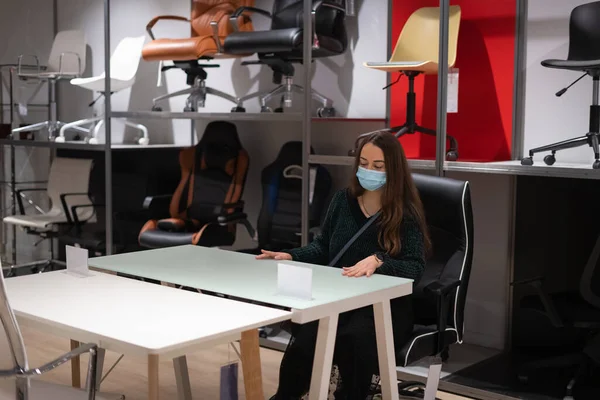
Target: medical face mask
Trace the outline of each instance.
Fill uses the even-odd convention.
[[[358,179],[361,186],[366,190],[371,191],[375,191],[379,189],[385,185],[386,181],[386,175],[385,171],[379,171],[367,169],[359,166],[356,175]]]

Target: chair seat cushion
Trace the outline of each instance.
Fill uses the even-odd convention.
[[[141,233],[139,237],[139,241],[140,245],[150,248],[158,248],[176,246],[194,244],[196,244],[195,236],[199,234],[195,233],[185,232],[172,232],[155,229],[156,230],[147,230]]]
[[[579,292],[563,292],[561,293],[551,294],[550,296],[558,314],[563,322],[568,325],[587,323],[600,324],[600,316],[597,309],[591,305],[580,296]],[[520,303],[520,308],[525,309],[533,310],[545,314],[545,310],[539,296],[535,295],[528,295],[523,298]]]
[[[434,350],[435,350],[438,338],[437,327],[433,325],[428,326],[420,325],[415,325],[412,336],[396,354],[396,361],[398,366],[405,367],[426,357],[434,355]],[[458,341],[457,331],[453,328],[447,328],[444,337],[444,342],[446,346],[448,346]]]
[[[29,400],[87,400],[88,396],[86,391],[82,389],[77,389],[69,386],[56,384],[43,381],[38,378],[34,378],[30,380]],[[0,385],[0,400],[15,400],[15,383],[14,379],[2,379]],[[114,394],[96,393],[96,400],[123,400],[125,396]]]
[[[600,70],[600,60],[580,60],[582,61],[572,60],[548,59],[541,62],[542,66],[550,68],[563,69],[579,71],[583,71],[592,69],[596,69]]]
[[[178,61],[197,60],[204,56],[209,56],[217,53],[217,46],[212,36],[203,36],[198,37],[175,39],[156,39],[144,46],[142,53],[143,59],[147,61]]]

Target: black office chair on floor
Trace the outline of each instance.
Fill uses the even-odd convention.
[[[267,104],[273,97],[282,96],[281,107],[276,108],[274,112],[283,112],[283,107],[291,107],[293,93],[303,93],[304,89],[300,86],[293,83],[294,64],[303,63],[303,0],[279,0],[274,2],[272,12],[252,7],[240,7],[231,17],[233,25],[237,26],[237,18],[250,12],[255,12],[272,19],[271,30],[259,31],[233,32],[226,37],[224,43],[224,52],[228,54],[241,55],[252,53],[258,53],[258,61],[245,61],[241,65],[250,65],[254,64],[267,65],[273,70],[273,82],[278,85],[274,90],[252,93],[241,98],[238,107],[243,107],[243,102],[255,97],[260,97],[261,112],[271,112]],[[312,40],[312,59],[335,56],[344,53],[349,45],[345,23],[346,8],[344,0],[312,0],[312,29],[315,34]],[[331,117],[335,114],[331,100],[312,89],[311,96],[322,105],[318,112],[319,117]]]
[[[574,84],[585,76],[590,75],[593,81],[593,96],[590,108],[589,131],[586,135],[539,147],[529,150],[529,156],[521,160],[522,165],[533,165],[533,156],[537,153],[550,151],[552,153],[544,157],[544,162],[548,165],[553,165],[556,160],[555,155],[557,151],[588,145],[593,148],[595,159],[592,169],[600,169],[600,152],[599,148],[600,126],[600,105],[599,101],[600,93],[600,2],[597,1],[581,5],[573,9],[570,16],[569,32],[569,48],[567,60],[553,59],[548,59],[541,62],[544,67],[584,72],[584,74],[570,85],[556,93],[557,97],[561,96]]]
[[[575,373],[568,383],[564,399],[573,400],[573,389],[578,380],[586,374],[592,364],[600,365],[600,269],[598,265],[600,261],[600,235],[599,235],[580,279],[579,291],[564,292],[549,294],[544,290],[541,277],[514,282],[513,285],[526,284],[533,286],[537,293],[523,298],[520,304],[522,310],[530,311],[548,318],[554,328],[565,330],[577,330],[583,333],[586,339],[580,351],[539,360],[522,365],[518,373],[519,380],[524,383],[528,382],[532,373],[538,370],[557,368],[563,369],[572,366],[576,367]],[[544,376],[544,380],[548,378]]]
[[[396,343],[396,361],[398,366],[406,367],[429,357],[429,373],[426,385],[416,381],[406,381],[398,384],[399,394],[404,398],[424,398],[425,394],[435,395],[438,387],[442,363],[449,355],[449,346],[456,343],[462,343],[464,332],[464,312],[473,256],[473,220],[469,182],[420,174],[412,174],[423,203],[433,247],[421,279],[414,284],[413,295],[415,314],[415,325],[411,339],[405,344]]]

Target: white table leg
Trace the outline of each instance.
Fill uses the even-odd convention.
[[[148,400],[159,400],[159,359],[158,355],[152,354],[148,356]]]
[[[391,301],[386,301],[374,304],[374,318],[375,322],[377,346],[379,366],[381,382],[382,399],[387,400],[398,400],[399,396],[398,394],[396,364],[390,302]]]
[[[312,400],[326,400],[328,396],[329,382],[331,375],[333,357],[338,320],[339,315],[336,314],[319,320],[318,331],[314,358],[309,397]]]
[[[178,400],[192,400],[191,387],[188,370],[186,356],[182,356],[174,359],[173,358],[174,370],[176,381]]]
[[[81,388],[81,381],[80,360],[80,356],[75,356],[71,361],[71,366],[72,386],[75,388]],[[71,350],[73,350],[80,346],[79,342],[74,340],[70,340],[70,344]]]

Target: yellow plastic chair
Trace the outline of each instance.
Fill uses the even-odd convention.
[[[404,26],[396,44],[394,51],[389,61],[385,62],[364,62],[365,67],[391,73],[400,72],[409,79],[409,89],[407,95],[407,102],[406,121],[403,125],[388,129],[398,137],[407,134],[412,134],[416,132],[435,136],[437,131],[419,126],[416,122],[416,96],[414,90],[414,79],[420,74],[437,74],[438,66],[440,11],[439,7],[424,7],[415,11],[408,19]],[[459,29],[461,17],[461,8],[457,5],[449,7],[449,22],[448,67],[453,67],[456,61]],[[450,149],[447,154],[447,159],[454,162],[458,157],[457,141],[450,135],[446,136],[450,142]]]

